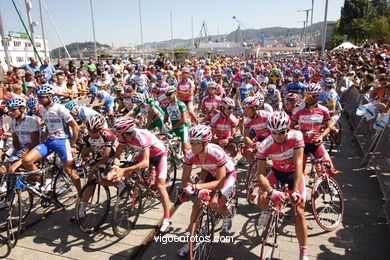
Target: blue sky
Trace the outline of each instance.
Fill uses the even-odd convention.
[[[165,40],[169,40],[171,36],[170,25],[170,10],[172,10],[173,20],[173,30],[174,38],[191,39],[191,18],[193,18],[194,37],[198,36],[203,20],[207,22],[208,34],[222,34],[231,32],[237,28],[237,22],[233,20],[231,16],[236,16],[242,23],[244,28],[264,28],[276,26],[289,27],[302,27],[302,23],[297,22],[305,20],[305,13],[296,10],[311,8],[311,0],[246,0],[240,1],[220,0],[141,0],[141,6],[143,29],[143,43]],[[133,45],[141,42],[139,21],[138,0],[93,0],[96,36],[96,40],[101,43],[112,44],[116,47]],[[78,41],[93,41],[90,5],[90,0],[44,0],[66,44]],[[2,0],[0,4],[6,31],[24,31],[10,0]],[[53,27],[46,12],[44,12],[45,28],[50,48],[55,48],[62,45]],[[328,20],[337,20],[340,16],[340,9],[345,0],[329,0]],[[313,22],[324,21],[325,0],[315,0]],[[39,26],[35,28],[36,33],[41,33],[39,13],[39,0],[31,0],[33,5],[33,20],[39,21]],[[17,6],[22,12],[23,19],[26,21],[24,0],[15,0]]]

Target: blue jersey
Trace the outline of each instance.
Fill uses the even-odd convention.
[[[97,93],[99,94],[97,96],[100,102],[101,100],[105,99],[104,107],[105,106],[106,106],[114,102],[114,100],[107,91],[101,90]]]
[[[237,89],[238,89],[239,97],[240,97],[240,101],[243,102],[245,98],[250,96],[251,92],[252,90],[253,92],[253,85],[249,83],[247,84],[242,83],[242,84],[239,85]]]
[[[294,93],[302,95],[304,93],[305,89],[305,85],[302,83],[300,82],[296,83],[293,82],[289,83],[286,87],[286,92]]]

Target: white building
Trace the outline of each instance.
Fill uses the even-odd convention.
[[[9,55],[11,60],[11,64],[15,66],[20,66],[30,62],[30,58],[34,58],[34,50],[30,41],[26,33],[14,32],[6,32],[6,39],[8,47]],[[35,42],[36,42],[35,46],[39,55],[43,61],[44,57],[49,57],[49,49],[47,39],[46,42],[46,48],[47,52],[45,56],[44,50],[43,39],[35,34]],[[5,56],[6,58],[4,47],[1,40],[0,45],[0,59],[4,65],[5,63]]]

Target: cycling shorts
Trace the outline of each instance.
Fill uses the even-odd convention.
[[[148,130],[152,130],[156,128],[157,127],[161,130],[163,125],[164,125],[163,121],[161,120],[154,120],[150,125],[148,129]]]
[[[319,145],[318,146],[313,143],[305,143],[304,152],[305,155],[307,156],[309,153],[313,155],[315,159],[323,158],[326,155],[328,155],[328,153],[323,143],[322,143]]]
[[[181,141],[181,143],[190,143],[189,136],[189,127],[187,126],[183,126],[177,129],[172,130],[172,135],[175,137],[179,137]]]
[[[225,179],[224,186],[219,190],[224,197],[228,198],[232,195],[231,194],[233,191],[236,180],[237,179],[236,170],[226,173],[226,177]],[[211,173],[208,173],[204,179],[198,181],[199,184],[203,183],[207,183],[213,181],[217,180],[216,179]]]
[[[279,182],[283,184],[287,184],[289,190],[293,190],[294,186],[294,172],[285,172],[279,171],[273,168],[272,169],[270,173],[267,178],[269,182],[271,185],[275,185]],[[302,197],[305,203],[306,199],[306,191],[304,175],[302,173],[302,179],[301,184],[298,191],[299,193]]]
[[[40,144],[34,148],[34,149],[38,151],[42,157],[43,158],[47,157],[47,156],[53,152],[53,151],[57,153],[59,157],[62,162],[65,162],[73,160],[73,158],[70,144],[69,139],[49,139],[44,142],[44,143]]]
[[[157,178],[166,179],[167,177],[167,172],[168,168],[167,161],[167,157],[168,153],[166,152],[157,156],[149,158],[149,168],[155,167],[153,168],[156,170]],[[136,163],[141,161],[142,159],[140,155],[139,155],[135,157],[132,164],[136,164]]]
[[[193,101],[191,100],[183,101],[182,99],[182,102],[186,104],[188,110],[192,109],[193,111]]]

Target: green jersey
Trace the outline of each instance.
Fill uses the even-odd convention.
[[[188,112],[187,107],[185,103],[179,100],[177,100],[176,103],[170,102],[165,108],[166,113],[168,114],[171,120],[172,124],[172,126],[174,125],[181,120],[183,113]],[[187,123],[181,126],[181,127],[185,126],[189,126],[188,122],[185,122]]]
[[[163,120],[165,115],[165,112],[158,106],[153,98],[147,98],[146,101],[146,105],[145,107],[137,106],[134,111],[133,115],[136,116],[138,115],[145,116],[147,117],[152,106],[154,109],[153,118],[151,119],[156,120]]]

